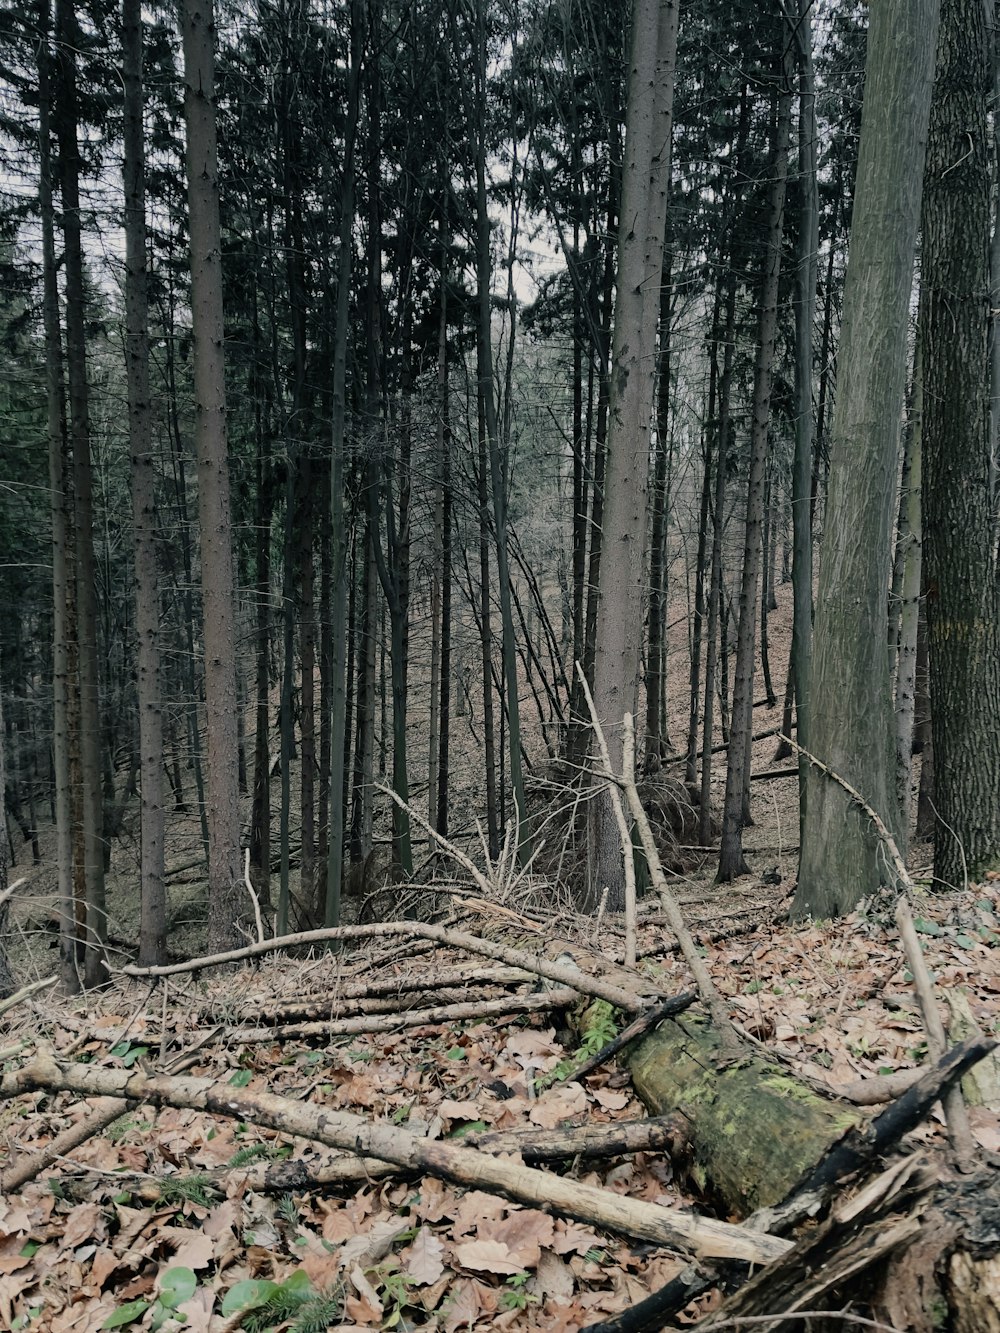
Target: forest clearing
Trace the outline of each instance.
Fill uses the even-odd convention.
[[[535,1329],[628,1333],[677,1327],[1000,1333],[1000,47],[995,5],[977,0],[630,0],[86,0],[29,0],[0,20],[0,1330],[37,1333]]]

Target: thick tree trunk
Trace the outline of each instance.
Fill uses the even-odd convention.
[[[5,769],[4,722],[2,700],[2,691],[0,691],[0,1001],[14,993],[16,985],[7,954],[6,941],[9,931],[10,901],[4,900],[8,884],[8,855],[6,790]]]
[[[618,276],[609,407],[610,428],[604,482],[602,557],[598,603],[593,695],[598,718],[605,729],[613,769],[621,766],[623,714],[636,712],[643,618],[642,604],[645,581],[646,507],[655,364],[653,355],[666,218],[679,7],[673,0],[634,0],[626,138],[618,248]],[[591,801],[591,853],[580,908],[593,911],[608,887],[610,909],[621,910],[624,904],[624,872],[618,829],[609,795],[605,790]]]
[[[123,0],[124,149],[126,265],[126,364],[128,383],[137,639],[138,643],[137,683],[141,780],[141,909],[139,963],[146,966],[166,962],[166,906],[164,872],[164,817],[162,771],[163,734],[160,673],[158,577],[156,559],[156,505],[150,386],[146,256],[145,165],[143,130],[143,41],[141,0]]]
[[[992,74],[986,16],[982,0],[942,0],[937,75],[930,116],[923,208],[921,325],[924,359],[923,431],[924,519],[929,653],[936,788],[935,881],[944,888],[959,885],[1000,863],[1000,626],[990,489],[988,352],[990,183],[986,113]]]
[[[183,28],[186,141],[192,282],[191,287],[196,443],[198,467],[208,764],[209,938],[211,948],[221,949],[239,943],[248,906],[239,865],[239,816],[237,774],[235,599],[230,517],[230,494],[224,371],[224,337],[214,72],[214,0],[183,0]]]
[[[899,432],[905,393],[907,327],[937,23],[938,0],[887,0],[871,9],[863,116],[838,368],[838,389],[815,626],[810,705],[810,749],[859,790],[893,830],[898,826],[886,640],[886,613]],[[810,769],[794,912],[826,917],[846,910],[877,888],[880,874],[877,843],[867,819],[825,775]]]

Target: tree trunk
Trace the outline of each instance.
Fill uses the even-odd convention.
[[[97,633],[98,615],[93,537],[93,510],[89,398],[87,376],[86,321],[79,178],[80,166],[75,54],[79,44],[75,15],[69,0],[56,0],[56,26],[60,52],[60,91],[58,124],[66,293],[66,362],[68,370],[75,526],[77,659],[79,678],[79,734],[84,866],[86,885],[86,938],[84,952],[84,978],[86,986],[101,985],[107,977],[103,948],[107,933],[104,884],[104,838],[100,751],[101,737]]]
[[[811,486],[814,446],[812,395],[813,381],[813,331],[816,304],[819,234],[816,103],[812,48],[812,0],[800,0],[796,33],[799,69],[798,163],[800,205],[794,302],[795,330],[794,392],[795,396],[795,441],[791,484],[793,621],[788,680],[794,700],[798,744],[809,747],[809,699],[812,653],[813,595],[813,548]],[[799,795],[800,842],[804,829],[807,789],[804,758],[800,758]],[[783,734],[790,735],[790,715],[783,715]]]
[[[920,326],[924,352],[923,468],[926,481],[923,499],[933,739],[936,781],[935,882],[944,889],[959,886],[1000,864],[1000,625],[989,477],[988,353],[990,181],[986,105],[993,84],[986,16],[981,0],[942,0],[937,75],[930,116],[923,207]]]
[[[670,296],[671,252],[668,245],[664,254],[659,319],[659,341],[657,375],[655,446],[653,452],[651,495],[652,522],[650,542],[646,682],[646,728],[645,751],[647,767],[652,771],[669,753],[669,738],[663,725],[666,708],[667,647],[665,630],[667,610],[667,546],[669,507],[668,475],[670,403]],[[701,567],[699,563],[696,576],[695,623],[692,642],[700,647]],[[692,661],[699,650],[693,647]]]
[[[73,817],[70,785],[69,678],[68,630],[71,529],[65,461],[62,355],[55,245],[50,130],[50,103],[49,10],[46,2],[41,18],[42,28],[38,48],[39,133],[39,208],[42,240],[43,312],[45,347],[48,458],[52,527],[53,647],[52,651],[54,812],[60,931],[60,984],[67,996],[79,992],[79,980],[75,960],[75,916],[73,870]]]
[[[810,689],[810,749],[861,792],[892,830],[898,828],[886,638],[886,615],[899,432],[905,394],[907,327],[937,23],[938,0],[887,0],[871,9],[864,104],[838,366],[838,385],[814,638],[813,674]],[[845,911],[877,888],[880,873],[877,842],[867,819],[823,773],[810,769],[794,913],[826,917]]]
[[[607,736],[612,768],[621,767],[623,713],[636,711],[642,630],[642,602],[645,583],[646,504],[655,359],[653,355],[658,308],[657,285],[662,269],[668,186],[678,15],[675,0],[635,0],[618,254],[618,276],[609,407],[610,426],[604,484],[602,558],[598,605],[593,696],[596,710]],[[624,906],[624,869],[618,830],[609,794],[605,790],[591,802],[591,861],[579,907],[594,911],[606,886],[612,911]]]
[[[899,850],[905,858],[909,841],[911,798],[911,779],[915,707],[917,688],[917,648],[922,570],[922,525],[921,464],[923,397],[923,358],[918,334],[910,431],[904,517],[896,543],[902,546],[898,648],[895,694],[895,725],[897,798],[900,811]]]
[[[725,883],[749,871],[742,849],[742,830],[747,814],[746,788],[750,769],[756,620],[761,557],[761,531],[764,512],[768,434],[775,342],[777,331],[777,307],[791,115],[791,55],[784,56],[786,87],[778,96],[767,235],[767,254],[760,287],[760,310],[751,425],[751,451],[732,714],[730,729],[726,789],[718,880]]]
[[[208,765],[209,889],[209,945],[220,950],[239,944],[247,907],[239,864],[239,815],[237,777],[235,598],[230,517],[230,494],[224,371],[224,337],[214,72],[214,0],[184,0],[183,10],[186,146],[190,222],[191,286],[196,445],[198,468]]]
[[[8,885],[8,853],[7,820],[4,742],[4,724],[2,700],[2,691],[0,691],[0,900],[4,899]],[[7,954],[6,942],[9,932],[10,900],[0,901],[0,1001],[15,993],[16,985]]]
[[[136,628],[138,643],[137,692],[141,778],[141,905],[139,965],[156,965],[166,962],[166,906],[164,872],[164,817],[162,771],[163,735],[160,672],[158,578],[156,560],[156,506],[150,387],[146,256],[145,167],[143,128],[143,40],[141,0],[123,0],[124,152],[126,267],[126,366],[128,379],[132,506],[134,537]]]

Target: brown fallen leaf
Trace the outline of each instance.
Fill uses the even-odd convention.
[[[555,1227],[554,1218],[536,1209],[517,1209],[506,1218],[486,1229],[481,1229],[482,1238],[499,1240],[508,1247],[514,1260],[519,1262],[521,1269],[534,1268],[539,1261],[542,1249],[552,1245]]]
[[[401,1252],[400,1259],[402,1269],[418,1286],[431,1286],[439,1280],[444,1270],[444,1246],[429,1227],[421,1226],[410,1245]]]
[[[91,1203],[83,1203],[74,1207],[66,1216],[63,1228],[62,1241],[67,1248],[75,1248],[87,1240],[92,1239],[99,1228],[101,1210],[98,1205]]]
[[[507,1245],[500,1241],[492,1240],[476,1240],[466,1242],[453,1246],[452,1252],[455,1262],[461,1266],[475,1271],[509,1275],[523,1271],[523,1266],[513,1255]]]
[[[575,1289],[575,1278],[569,1265],[551,1250],[544,1250],[541,1255],[537,1264],[535,1273],[528,1285],[530,1292],[543,1300],[548,1296],[560,1302],[569,1301]]]

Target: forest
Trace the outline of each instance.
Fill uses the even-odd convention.
[[[19,0],[0,9],[0,1073],[0,1325],[20,1330],[647,1329],[687,1326],[986,1330],[1000,1327],[1000,81],[1000,19],[986,0],[301,0]]]

